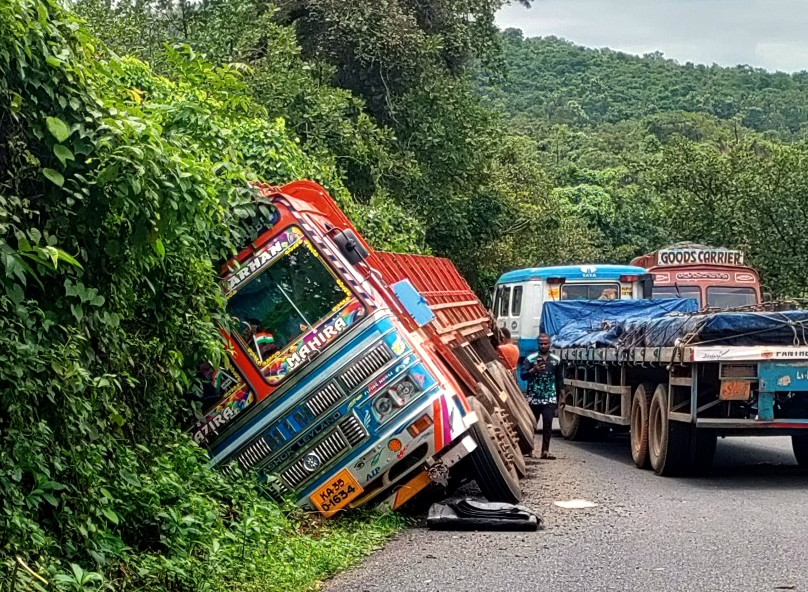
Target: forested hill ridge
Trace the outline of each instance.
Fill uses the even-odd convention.
[[[525,38],[520,30],[508,29],[500,34],[501,67],[479,75],[478,88],[488,106],[500,112],[514,134],[522,134],[534,144],[538,168],[549,178],[550,198],[586,229],[599,261],[627,262],[634,256],[677,241],[694,241],[743,249],[761,273],[765,286],[777,296],[805,296],[808,285],[808,239],[800,229],[808,222],[808,150],[805,143],[808,110],[808,73],[772,73],[744,66],[726,67],[676,63],[657,53],[640,57],[606,49],[588,49],[558,38]]]
[[[744,65],[729,67],[678,62],[664,57],[658,52],[640,57],[608,49],[589,49],[556,37],[525,38],[518,29],[508,29],[503,34],[503,59],[507,67],[507,79],[499,84],[488,86],[485,93],[509,114],[580,127],[619,122],[671,111],[708,114],[721,119],[734,119],[745,127],[758,132],[770,132],[769,137],[785,140],[803,139],[808,121],[808,72],[774,73]]]

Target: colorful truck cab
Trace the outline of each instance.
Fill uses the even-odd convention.
[[[223,280],[229,313],[238,323],[221,329],[230,352],[222,368],[205,367],[207,411],[191,431],[195,440],[209,450],[213,464],[226,470],[236,464],[244,471],[254,471],[280,494],[326,516],[373,500],[397,508],[432,482],[445,482],[450,469],[477,447],[468,430],[478,419],[460,387],[431,350],[421,327],[435,316],[420,301],[402,302],[395,292],[419,294],[407,280],[389,286],[374,264],[376,256],[328,194],[313,182],[299,181],[281,188],[261,187],[261,193],[273,216],[254,242],[224,266]]]
[[[653,298],[692,298],[697,300],[700,308],[723,309],[756,305],[761,302],[761,288],[758,273],[746,264],[744,255],[741,251],[689,243],[680,243],[633,259],[632,264],[648,268],[654,276]]]

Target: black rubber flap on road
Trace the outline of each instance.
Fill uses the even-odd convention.
[[[441,530],[490,530],[513,531],[535,531],[543,525],[542,519],[531,510],[523,506],[501,503],[480,501],[466,498],[458,500],[447,500],[443,502],[433,504],[430,508],[427,519],[427,526],[432,529]]]

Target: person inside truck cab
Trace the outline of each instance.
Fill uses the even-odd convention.
[[[261,330],[261,322],[253,318],[249,318],[242,322],[240,333],[245,342],[259,357],[262,362],[278,350],[278,345],[273,334],[267,331]]]

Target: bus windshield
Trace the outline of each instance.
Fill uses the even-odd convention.
[[[350,292],[321,261],[306,238],[297,242],[283,255],[237,290],[229,299],[227,311],[241,321],[239,332],[244,342],[262,365],[266,365],[274,354],[281,351],[352,297]]]
[[[652,297],[654,299],[679,298],[690,298],[695,299],[698,303],[700,309],[702,305],[701,298],[701,289],[697,286],[681,286],[677,287],[673,286],[653,286]]]
[[[755,289],[747,287],[736,287],[714,286],[707,288],[707,302],[709,307],[726,309],[729,308],[741,307],[758,304],[757,294]]]

